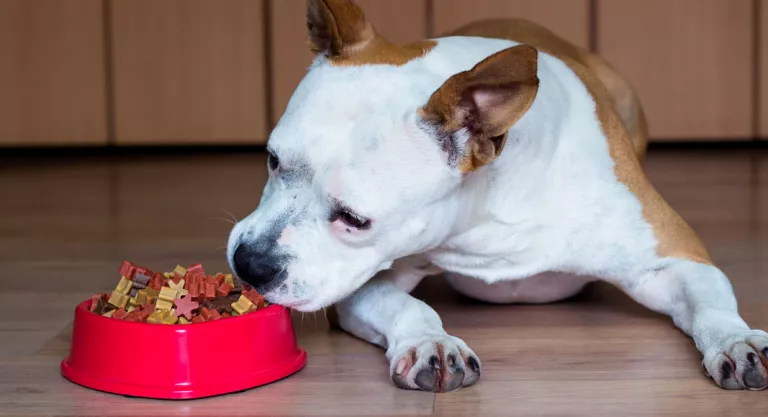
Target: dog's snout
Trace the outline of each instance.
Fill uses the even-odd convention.
[[[262,290],[277,278],[281,271],[274,257],[249,249],[245,244],[240,244],[236,249],[233,258],[233,262],[235,271],[239,278],[253,286],[258,290]]]

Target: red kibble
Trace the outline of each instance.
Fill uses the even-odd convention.
[[[208,284],[216,284],[216,281],[214,276],[208,276],[206,277],[205,278],[205,283]]]
[[[224,274],[220,273],[218,273],[215,277],[215,281],[217,285],[218,286],[219,286],[223,283],[224,283],[225,278]]]
[[[189,296],[186,296],[181,298],[173,300],[175,305],[176,305],[176,309],[174,314],[178,317],[183,316],[188,320],[192,318],[194,314],[194,310],[199,307],[199,303],[192,300]]]
[[[227,312],[225,312],[221,314],[222,319],[223,318],[226,318],[231,317],[231,314]]]
[[[91,312],[95,312],[97,308],[99,300],[102,299],[102,294],[95,294],[90,297],[91,302],[90,309]]]
[[[163,285],[162,282],[160,282],[156,280],[153,279],[148,286],[153,289],[157,291],[160,291]]]
[[[142,321],[142,317],[143,311],[141,308],[142,307],[138,307],[126,315],[123,319],[126,321],[132,321],[137,322]]]
[[[119,273],[123,276],[129,279],[133,279],[134,276],[136,272],[137,267],[136,266],[133,262],[125,260],[121,265],[119,269]]]
[[[197,263],[199,264],[194,264],[188,267],[187,266],[187,270],[186,277],[205,277],[205,273],[201,264]]]
[[[233,287],[227,283],[225,282],[220,284],[215,293],[219,296],[227,296],[232,289]]]
[[[183,279],[179,274],[174,272],[172,280],[175,284],[177,284]],[[186,281],[185,284],[186,286]]]
[[[263,308],[265,306],[264,301],[265,303],[264,297],[252,288],[248,290],[244,290],[242,294],[247,298],[254,304],[259,308]]]
[[[188,296],[189,295],[192,299],[198,299],[200,295],[199,288],[198,284],[188,285],[187,289],[189,292]]]
[[[204,286],[205,287],[204,294],[206,299],[214,299],[216,296],[216,288],[215,284],[211,283],[205,283]]]
[[[196,316],[190,321],[193,323],[199,323],[207,321],[202,317],[199,315],[197,316]]]
[[[126,308],[120,307],[119,309],[115,310],[113,314],[112,313],[112,318],[119,319],[123,319],[128,314],[125,309]]]

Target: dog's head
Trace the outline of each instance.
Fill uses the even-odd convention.
[[[264,293],[269,301],[309,312],[328,306],[353,292],[379,271],[388,268],[394,259],[433,248],[448,234],[462,208],[457,197],[464,176],[496,158],[504,146],[507,130],[525,113],[535,97],[538,85],[536,49],[522,45],[496,53],[471,69],[446,79],[425,62],[436,47],[435,40],[402,47],[394,45],[379,37],[354,2],[342,0],[309,0],[307,13],[310,42],[318,56],[291,99],[287,109],[268,141],[269,179],[257,210],[237,224],[231,232],[228,248],[229,262],[238,276]]]

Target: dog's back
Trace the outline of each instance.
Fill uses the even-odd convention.
[[[521,19],[495,19],[475,22],[462,27],[446,35],[449,36],[466,36],[507,39],[531,45],[535,47],[542,52],[555,56],[565,61],[571,66],[583,66],[594,74],[602,83],[610,96],[613,105],[621,119],[629,135],[637,157],[642,161],[645,155],[647,142],[647,128],[645,116],[638,98],[630,83],[623,79],[619,73],[604,60],[586,50],[568,42],[547,29],[529,21]]]

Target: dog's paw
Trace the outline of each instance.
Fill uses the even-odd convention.
[[[760,390],[768,388],[768,333],[758,330],[750,330],[736,336],[730,337],[708,349],[705,353],[702,365],[706,374],[712,378],[721,388],[737,390],[741,389]]]
[[[431,392],[449,392],[473,384],[479,379],[481,372],[481,364],[478,358],[463,340],[449,335],[434,335],[401,341],[388,355],[390,359],[390,373],[393,383],[400,388],[407,389],[421,390]]]

